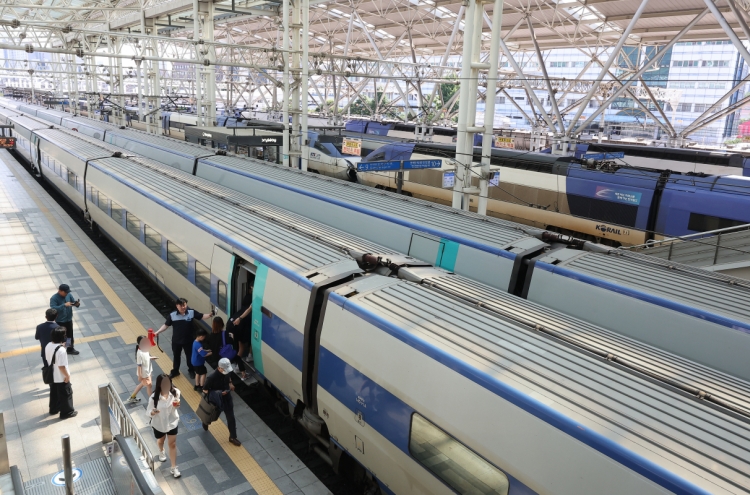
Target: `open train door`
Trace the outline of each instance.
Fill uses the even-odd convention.
[[[214,245],[210,267],[211,271],[211,302],[222,312],[227,316],[231,315],[232,287],[232,281],[236,257],[232,252],[218,245]]]

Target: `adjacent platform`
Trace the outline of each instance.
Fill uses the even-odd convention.
[[[87,237],[6,150],[0,153],[0,298],[4,303],[0,318],[0,407],[5,413],[10,463],[18,465],[28,489],[41,478],[51,477],[62,469],[60,439],[63,434],[70,434],[74,461],[77,466],[89,465],[103,456],[96,386],[110,381],[125,400],[135,385],[134,343],[136,335],[145,333],[145,327],[159,328],[164,318]],[[169,477],[169,462],[162,463],[156,471],[165,492],[176,494],[299,494],[312,495],[330,493],[326,488],[238,396],[234,402],[241,448],[228,443],[228,432],[224,423],[213,424],[208,432],[203,431],[193,412],[200,399],[185,376],[187,371],[183,363],[183,375],[174,382],[184,393],[178,439],[178,465],[183,475],[179,480]],[[36,325],[43,322],[49,299],[60,283],[67,283],[83,304],[74,314],[77,356],[71,356],[70,364],[77,417],[63,421],[48,415],[48,387],[42,383],[40,348],[34,337]],[[155,452],[156,446],[142,404],[131,409],[131,413]],[[171,368],[171,347],[166,337],[160,343],[166,354],[155,349],[151,354],[158,356],[154,372]],[[145,403],[146,397],[143,390],[141,404]]]

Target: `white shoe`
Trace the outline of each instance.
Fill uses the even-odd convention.
[[[178,468],[175,465],[175,467],[170,469],[170,473],[175,477],[173,478],[178,478],[182,475],[181,474]]]
[[[141,399],[140,398],[136,396],[137,397],[131,397],[125,402],[128,404],[137,403],[141,401]]]
[[[167,457],[164,450],[161,450],[157,458],[161,462],[165,462],[167,459]]]

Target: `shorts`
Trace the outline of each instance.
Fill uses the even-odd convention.
[[[207,373],[207,369],[205,365],[204,363],[204,365],[196,366],[194,364],[194,370],[197,376],[198,375],[206,375]]]
[[[178,431],[178,427],[176,427],[168,432],[164,433],[165,432],[161,432],[156,429],[152,427],[153,431],[154,431],[154,435],[156,439],[160,439],[166,435],[177,435]]]

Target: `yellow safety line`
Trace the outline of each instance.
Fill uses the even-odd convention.
[[[40,347],[35,346],[12,350],[0,353],[0,359],[3,359],[19,355],[40,351]],[[117,332],[112,332],[108,333],[86,337],[77,338],[75,343],[84,343],[97,341],[117,337],[121,334]]]
[[[83,253],[49,211],[43,204],[35,192],[27,185],[25,180],[17,175],[15,170],[12,170],[18,181],[44,214],[66,244],[73,253],[80,264],[120,315],[124,321],[113,325],[126,344],[134,344],[138,335],[146,334],[143,327],[138,320],[106,281],[86,258]],[[222,421],[216,421],[211,426],[209,430],[220,445],[254,489],[260,495],[281,495],[282,493],[257,462],[245,448],[235,446],[229,443],[229,432],[227,427]],[[198,408],[201,398],[198,392],[193,389],[193,384],[182,375],[174,379],[175,386],[180,389],[182,396],[194,411]],[[152,350],[156,355],[156,360],[162,370],[167,371],[172,370],[173,362],[165,353]],[[15,169],[15,166],[6,162],[9,168]]]

